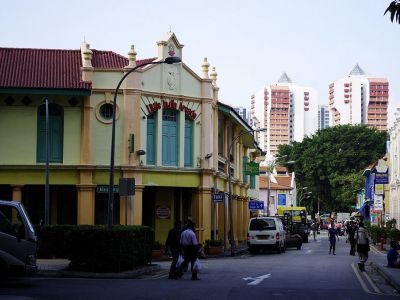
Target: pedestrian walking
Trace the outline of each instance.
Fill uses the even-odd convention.
[[[316,237],[318,229],[318,225],[315,221],[311,224],[311,228],[313,235],[314,241],[316,241]]]
[[[168,234],[165,244],[166,252],[170,253],[172,257],[172,262],[170,268],[169,275],[169,279],[177,279],[177,275],[176,274],[177,270],[176,265],[178,258],[181,252],[181,246],[180,242],[181,234],[181,222],[182,221],[178,220],[174,222],[174,228],[171,229]]]
[[[187,228],[186,230],[182,232],[180,242],[183,249],[184,257],[184,261],[179,268],[177,272],[177,277],[182,277],[184,270],[188,268],[189,261],[191,264],[191,269],[192,275],[191,280],[199,280],[197,274],[197,270],[194,266],[195,262],[198,257],[198,248],[197,250],[198,244],[197,239],[195,233],[195,225],[192,221],[188,221]]]
[[[397,244],[394,240],[390,242],[390,247],[391,247],[387,254],[388,267],[391,268],[400,268],[399,254],[397,251]]]
[[[361,271],[365,271],[365,264],[368,258],[368,252],[370,251],[368,233],[364,226],[363,222],[359,222],[359,227],[356,233],[356,236],[357,250],[360,260],[358,264],[359,268]]]
[[[329,229],[328,230],[328,234],[330,245],[329,254],[337,255],[335,253],[336,238],[339,239],[338,234],[338,232],[335,226],[334,222],[331,222],[331,225]]]
[[[348,236],[348,239],[350,243],[350,255],[355,256],[356,248],[356,239],[355,235],[357,230],[357,226],[353,220],[352,219],[349,223],[348,221],[346,228]]]

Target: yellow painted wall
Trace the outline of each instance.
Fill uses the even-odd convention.
[[[148,173],[143,173],[142,180],[144,185],[166,186],[183,187],[198,187],[200,184],[200,174],[182,173],[175,173],[171,172],[161,173],[150,172]]]
[[[173,218],[174,207],[173,196],[174,198],[173,192],[173,188],[169,189],[157,189],[156,194],[156,203],[155,207],[162,206],[166,206],[170,208],[171,214],[169,219],[162,219],[155,217],[155,240],[159,242],[164,245],[169,230],[173,227],[173,223],[174,217]]]
[[[45,173],[44,169],[42,170],[0,170],[0,183],[13,184],[45,184]],[[49,180],[50,184],[79,184],[79,172],[75,170],[49,170]]]
[[[64,134],[63,157],[63,164],[70,165],[76,165],[80,163],[80,134],[76,134],[81,132],[81,107],[64,107]]]
[[[37,107],[31,107],[21,106],[13,107],[4,106],[0,108],[0,139],[1,143],[0,150],[0,165],[27,164],[31,164],[36,163],[36,152],[37,120]]]
[[[105,100],[105,94],[94,94],[91,100],[93,108],[93,118],[91,119],[92,133],[92,156],[93,164],[98,165],[110,165],[111,145],[111,135],[112,125],[103,123],[98,120],[95,114],[97,108],[97,104]],[[123,119],[122,114],[120,114],[116,121],[116,126],[115,155],[115,165],[119,165],[121,160],[122,148],[122,141]],[[117,98],[117,105],[121,107],[123,100],[121,94]]]

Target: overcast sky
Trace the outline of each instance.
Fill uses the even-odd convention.
[[[197,73],[201,75],[201,65],[204,57],[208,57],[209,64],[216,67],[221,101],[229,105],[249,107],[249,96],[266,85],[275,83],[284,71],[294,82],[317,89],[320,104],[326,104],[328,96],[328,83],[349,73],[356,63],[371,77],[387,77],[390,85],[389,125],[394,121],[394,111],[400,104],[400,25],[391,23],[389,17],[382,15],[391,0],[336,0],[332,1],[312,0],[299,0],[283,1],[261,0],[257,1],[213,0],[192,1],[188,0],[162,1],[149,0],[143,1],[126,0],[110,1],[72,0],[64,1],[24,0],[2,1],[0,13],[0,47],[79,49],[84,37],[93,49],[110,50],[126,56],[131,44],[135,45],[139,59],[157,56],[157,42],[172,28],[180,43],[184,44],[183,61]]]

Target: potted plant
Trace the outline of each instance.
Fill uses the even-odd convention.
[[[163,255],[163,249],[162,244],[158,241],[154,241],[152,247],[152,259],[158,259],[162,257]]]
[[[205,243],[205,254],[210,255],[217,255],[223,252],[223,243],[222,239],[218,239],[220,240],[206,240]]]

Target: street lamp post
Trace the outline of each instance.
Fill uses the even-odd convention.
[[[116,107],[116,103],[117,99],[118,91],[122,83],[127,76],[139,68],[146,65],[155,64],[165,64],[163,63],[169,64],[180,63],[182,60],[178,57],[174,57],[170,56],[172,57],[168,57],[161,61],[156,61],[148,62],[138,65],[131,69],[122,77],[117,86],[114,93],[113,104],[112,130],[111,150],[110,167],[109,184],[108,207],[108,228],[111,229],[113,224],[113,211],[114,189],[114,164],[115,142],[115,129]]]
[[[46,163],[45,164],[45,225],[49,225],[50,219],[50,208],[49,187],[49,108],[48,97],[44,97],[45,107],[45,159]]]
[[[266,128],[260,128],[262,129],[251,130],[245,131],[240,133],[239,135],[232,139],[228,149],[228,175],[229,191],[228,189],[229,197],[229,211],[230,233],[230,240],[231,256],[234,256],[234,242],[233,217],[232,196],[232,177],[230,163],[230,159],[231,155],[232,147],[235,141],[242,135],[251,133],[254,134],[255,132],[259,132],[267,130]]]

